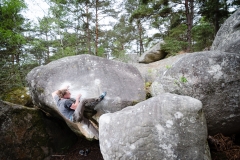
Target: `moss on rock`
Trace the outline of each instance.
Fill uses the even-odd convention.
[[[18,88],[13,90],[6,94],[3,98],[4,101],[10,102],[12,103],[26,106],[31,107],[33,106],[31,97],[29,93],[29,89],[26,87],[20,87],[22,88]]]

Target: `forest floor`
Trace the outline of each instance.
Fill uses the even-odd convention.
[[[52,154],[51,159],[52,160],[103,160],[103,157],[100,150],[99,141],[94,141],[90,142],[90,141],[83,139],[79,139],[77,143],[70,148],[70,149],[63,153],[56,153]],[[226,137],[221,134],[218,134],[214,136],[210,136],[208,139],[209,145],[211,152],[212,160],[240,160],[240,153],[239,136],[237,139],[234,137]],[[86,149],[91,151],[85,156],[78,153],[82,150],[86,151]],[[238,142],[238,144],[236,144],[236,139]]]
[[[103,160],[102,154],[101,154],[100,150],[99,141],[95,141],[91,142],[87,140],[83,139],[79,139],[77,143],[74,145],[68,150],[64,153],[53,153],[51,157],[51,160]],[[86,149],[91,151],[86,155],[83,155],[79,154],[80,150],[86,151]]]
[[[240,160],[240,142],[239,135],[233,135],[229,137],[222,135],[224,134],[219,133],[213,136],[208,136],[208,143],[210,148],[212,160]]]

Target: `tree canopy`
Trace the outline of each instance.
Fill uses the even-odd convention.
[[[25,32],[24,23],[25,25],[24,17],[18,13],[26,7],[24,1],[20,0],[2,0],[0,4],[0,38],[1,36],[0,43],[0,93],[4,93],[16,87],[24,85],[24,64],[25,57],[24,50],[24,46],[26,43],[26,38],[23,33]]]

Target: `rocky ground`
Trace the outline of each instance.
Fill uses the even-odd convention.
[[[103,160],[102,154],[101,154],[99,145],[99,141],[96,141],[90,142],[84,139],[79,139],[77,143],[70,148],[70,149],[63,153],[53,153],[51,157],[51,160]],[[80,150],[81,150],[85,151],[86,149],[91,151],[86,155],[83,155],[79,154]]]

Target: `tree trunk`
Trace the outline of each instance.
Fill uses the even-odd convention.
[[[58,26],[58,33],[60,37],[60,47],[62,51],[62,56],[64,56],[63,43],[61,34],[60,30],[60,26]],[[58,25],[59,25],[59,24],[58,23]]]
[[[215,9],[214,21],[215,35],[216,35],[220,27],[219,20],[219,1],[217,0],[215,0],[215,6],[214,4],[215,8],[214,11]]]
[[[139,52],[140,56],[141,56],[141,55],[144,51],[143,45],[142,34],[142,30],[141,21],[139,20],[137,20],[137,25],[139,36],[139,42],[140,54]]]
[[[79,28],[78,30],[80,23],[80,21],[78,17],[77,19],[76,32],[75,30],[76,34],[76,38],[75,49],[75,55],[79,54],[78,53],[78,46],[79,42],[77,41],[79,41],[78,36],[78,32]],[[76,10],[77,8],[76,17],[80,16],[78,15],[79,9],[77,2],[76,5]]]
[[[95,12],[96,16],[95,14],[96,17],[95,28],[95,36],[96,34],[95,43],[95,54],[97,57],[98,53],[98,47],[97,49],[98,45],[98,0],[96,0],[96,5],[95,3],[96,7],[95,10],[96,8]]]
[[[45,33],[47,45],[46,48],[47,46],[47,55],[45,61],[46,65],[49,61],[50,51],[48,41],[48,36],[47,32]]]
[[[194,8],[193,1],[195,0],[185,0],[185,13],[186,17],[187,31],[187,40],[188,44],[187,48],[187,52],[190,52],[192,49],[192,40],[191,31],[193,26],[193,22]]]
[[[87,32],[86,30],[87,35],[85,36],[87,36],[87,40],[88,54],[92,54],[91,49],[91,45],[90,41],[91,43],[91,38],[89,26],[89,17],[88,13],[89,15],[88,7],[88,3],[86,0],[86,12],[87,18],[86,16],[87,20],[86,19],[87,26]]]

